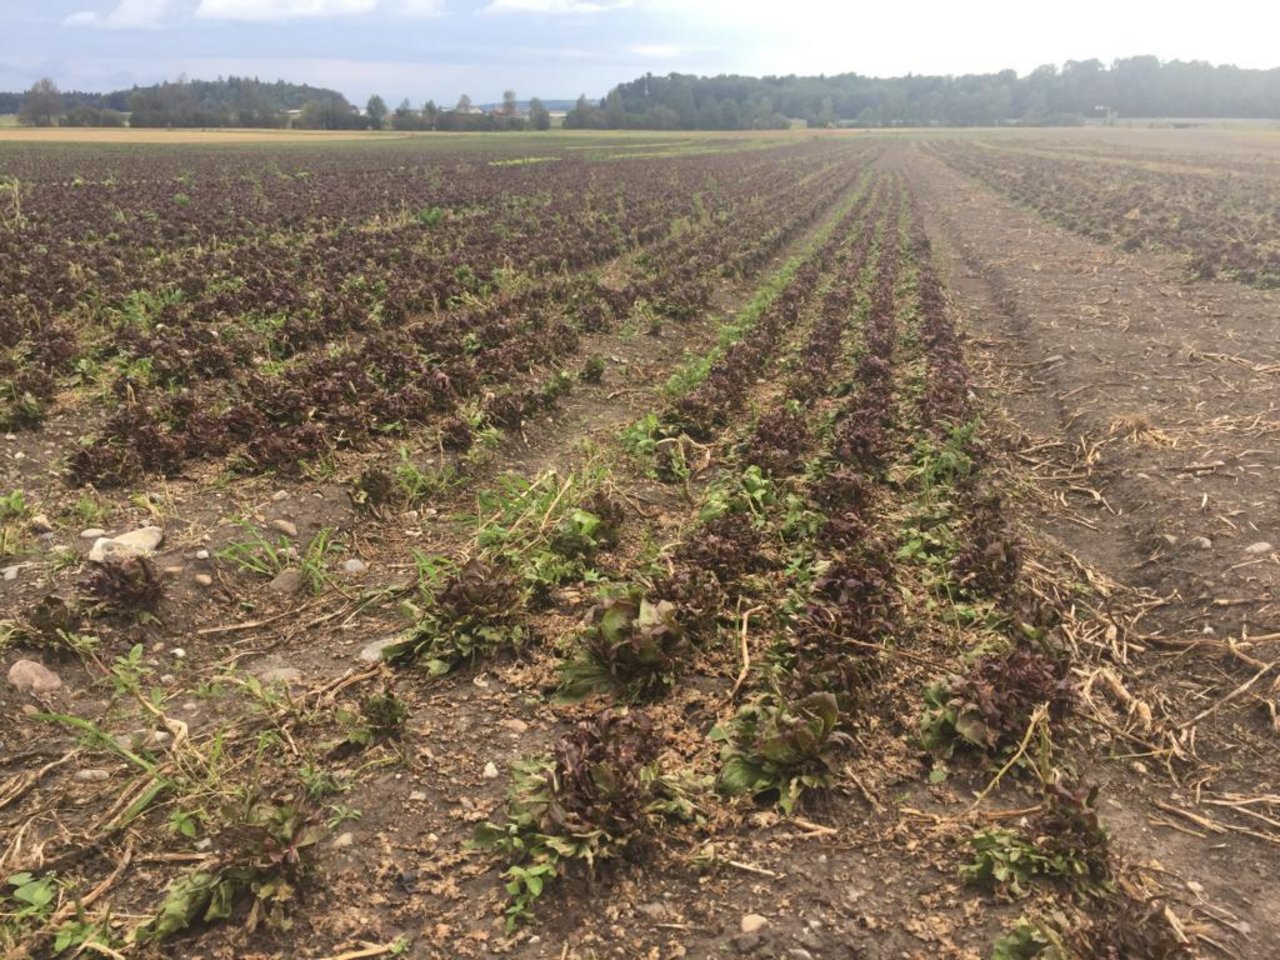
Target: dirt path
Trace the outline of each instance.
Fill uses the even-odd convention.
[[[1023,433],[1020,456],[1044,501],[1031,525],[1087,565],[1159,599],[1142,623],[1147,633],[1109,658],[1153,711],[1163,750],[1154,753],[1114,741],[1112,762],[1100,761],[1088,772],[1113,796],[1105,814],[1123,848],[1140,861],[1157,860],[1207,913],[1219,912],[1214,938],[1235,943],[1244,956],[1272,956],[1280,947],[1277,839],[1240,833],[1260,824],[1231,806],[1267,793],[1276,779],[1273,674],[1280,617],[1275,601],[1280,565],[1272,544],[1280,542],[1280,419],[1280,340],[1274,327],[1280,296],[1228,283],[1187,283],[1175,259],[1126,254],[1088,241],[1027,213],[906,144],[888,161],[906,171],[922,198],[975,352],[993,363],[995,401]]]

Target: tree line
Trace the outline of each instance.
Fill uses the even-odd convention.
[[[1127,117],[1280,118],[1280,69],[1262,70],[1213,65],[1199,61],[1162,61],[1152,55],[1118,59],[1108,66],[1095,59],[1066,62],[1062,68],[1047,64],[1020,78],[1015,71],[957,76],[912,75],[885,79],[851,73],[828,76],[738,76],[648,75],[615,87],[598,103],[582,97],[565,118],[566,128],[716,129],[725,130],[780,128],[800,123],[812,126],[984,126],[1011,123],[1036,124],[1079,124],[1090,118]]]
[[[453,108],[441,107],[429,100],[418,110],[406,99],[392,112],[380,95],[370,96],[363,113],[338,91],[278,81],[273,84],[235,76],[214,81],[182,80],[102,94],[73,92],[63,94],[51,79],[41,79],[24,94],[0,94],[0,112],[16,113],[20,123],[37,126],[121,126],[195,128],[228,127],[321,129],[326,130],[367,129],[496,131],[550,128],[550,113],[537,97],[522,106],[513,91],[505,91],[502,104],[487,112],[474,107],[465,93]]]

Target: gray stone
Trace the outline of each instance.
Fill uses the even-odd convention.
[[[114,538],[99,537],[89,552],[89,559],[94,562],[101,563],[117,562],[129,558],[152,556],[163,540],[164,534],[160,527],[148,526],[122,534]]]
[[[0,570],[0,575],[6,581],[13,581],[17,579],[21,569],[21,565],[11,565]]]
[[[271,528],[291,538],[296,538],[298,535],[298,530],[295,524],[283,518],[274,520],[270,524]]]
[[[269,588],[275,592],[287,595],[299,594],[305,584],[301,572],[293,569],[286,569],[278,574],[270,583]]]
[[[38,662],[24,659],[16,661],[8,670],[8,680],[18,691],[39,694],[50,693],[62,687],[62,681],[54,672]]]
[[[195,554],[195,558],[198,560],[208,560],[210,557],[210,552],[206,549],[199,549]]]
[[[109,779],[109,771],[97,768],[86,768],[76,772],[74,779],[81,782],[103,782]]]
[[[281,489],[272,494],[271,500],[275,502],[280,502],[289,498],[289,491]]]
[[[489,761],[484,767],[483,774],[486,779],[496,779],[499,775],[499,771],[497,766],[493,761]]]
[[[79,534],[80,538],[88,540],[96,540],[106,536],[106,530],[101,528],[93,527],[84,530]]]
[[[743,916],[741,920],[741,931],[745,934],[751,934],[758,933],[769,925],[769,920],[765,917],[759,914],[752,913]]]
[[[293,667],[283,666],[265,669],[258,674],[259,679],[264,683],[271,683],[280,682],[288,684],[300,681],[302,676],[301,671]]]
[[[335,849],[342,849],[351,847],[354,843],[354,834],[348,831],[337,836],[332,842],[331,846]]]
[[[412,802],[422,802],[428,799],[428,794],[424,791],[416,790],[410,792],[408,799]]]
[[[764,939],[762,935],[755,933],[738,935],[733,938],[732,942],[737,952],[744,955],[756,952],[764,944]]]
[[[1273,552],[1274,548],[1271,543],[1264,541],[1259,541],[1245,548],[1244,553],[1251,555],[1258,555],[1267,554]]]
[[[635,908],[637,913],[654,921],[661,921],[665,919],[667,915],[667,909],[664,903],[658,902],[650,902],[652,903],[641,904]]]
[[[1202,536],[1194,538],[1190,541],[1191,545],[1199,549],[1211,549],[1213,545],[1212,541],[1209,538]]]
[[[341,568],[344,573],[354,575],[364,573],[367,569],[367,564],[358,558],[349,558],[341,563]]]
[[[400,641],[400,637],[394,635],[372,641],[360,650],[358,655],[359,659],[365,662],[375,663],[382,661],[382,650]]]

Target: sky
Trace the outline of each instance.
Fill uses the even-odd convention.
[[[1041,64],[1146,54],[1259,68],[1280,67],[1280,4],[1263,0],[1218,0],[1211,6],[1179,0],[1080,0],[1053,6],[1020,0],[877,0],[872,4],[821,0],[160,0],[0,0],[0,90],[25,90],[40,77],[50,77],[64,90],[105,91],[178,78],[209,79],[233,74],[310,83],[340,90],[358,104],[377,92],[393,105],[407,97],[416,107],[429,98],[447,106],[465,92],[477,103],[499,100],[505,89],[543,98],[601,97],[612,85],[652,72],[771,74],[858,73],[875,76],[982,73],[1012,68],[1023,75]]]

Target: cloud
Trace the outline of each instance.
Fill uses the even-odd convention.
[[[194,14],[197,19],[263,22],[305,18],[325,18],[373,13],[377,6],[377,0],[200,0]]]
[[[171,0],[120,0],[116,7],[104,15],[94,11],[80,11],[72,14],[63,21],[63,26],[78,27],[90,27],[106,29],[131,29],[150,28],[158,26],[168,9]]]
[[[555,15],[578,14],[592,14],[631,7],[631,0],[608,0],[601,2],[594,0],[491,0],[481,13],[530,13]]]
[[[322,19],[366,15],[378,12],[407,17],[433,17],[442,14],[443,0],[200,0],[193,15],[198,19],[261,23],[302,19]]]

